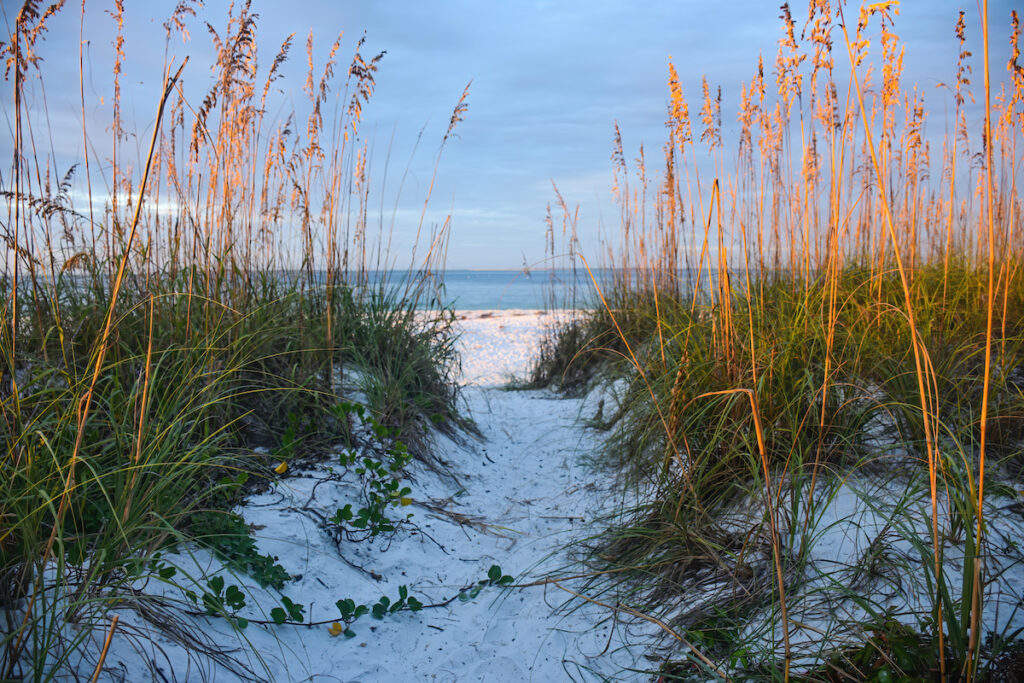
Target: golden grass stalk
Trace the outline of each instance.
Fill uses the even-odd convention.
[[[991,383],[994,302],[997,289],[995,256],[996,240],[994,224],[993,152],[991,90],[989,61],[988,0],[982,0],[981,14],[983,40],[984,66],[986,165],[985,184],[988,280],[986,298],[986,321],[982,402],[980,415],[979,466],[977,485],[976,537],[975,546],[980,554],[983,545],[984,507],[984,493],[987,429]],[[967,677],[973,680],[977,669],[976,649],[980,645],[982,612],[981,579],[981,565],[979,556],[973,563],[975,589],[972,594],[969,657],[965,665]]]
[[[885,225],[892,243],[893,255],[903,292],[907,322],[909,327],[924,428],[929,475],[930,497],[932,509],[932,538],[936,581],[942,576],[941,544],[938,526],[938,499],[937,478],[939,465],[937,447],[932,433],[930,395],[926,389],[928,382],[926,375],[927,351],[920,343],[907,270],[904,265],[890,207],[883,186],[880,199]],[[882,184],[884,176],[883,170],[868,121],[860,79],[856,69],[858,62],[854,45],[850,40],[844,19],[842,29],[851,64],[851,79],[854,85],[864,127],[865,139],[876,175]],[[942,623],[942,602],[936,602],[936,624],[938,632],[941,675],[945,676],[944,633]],[[876,9],[884,14],[890,3],[877,3]],[[862,25],[858,23],[858,39]]]
[[[108,654],[109,650],[111,644],[118,625],[119,616],[115,614],[112,617],[109,629],[106,636],[100,655],[89,683],[96,683],[99,679],[103,665]]]

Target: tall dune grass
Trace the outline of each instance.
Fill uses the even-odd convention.
[[[622,230],[602,260],[619,278],[601,293],[603,306],[546,343],[533,382],[580,385],[601,376],[630,378],[615,411],[603,411],[604,426],[610,429],[608,454],[636,485],[637,503],[592,544],[599,572],[591,590],[617,592],[621,604],[652,614],[704,653],[669,653],[659,673],[667,679],[714,673],[822,680],[907,676],[978,679],[1019,663],[1021,646],[992,619],[1002,570],[1023,558],[990,535],[1002,516],[1021,472],[1024,345],[1019,141],[1024,130],[1024,65],[1019,61],[1019,16],[990,18],[984,4],[975,30],[965,13],[950,18],[951,129],[939,150],[923,92],[903,82],[897,2],[864,3],[857,14],[841,4],[815,0],[801,25],[785,4],[773,76],[762,61],[741,92],[735,153],[724,150],[721,94],[704,79],[699,117],[692,117],[676,68],[669,63],[667,137],[660,176],[628,168],[617,126],[613,154]],[[821,557],[815,543],[841,525],[823,522],[850,490],[874,491],[861,497],[882,529],[859,557]],[[990,25],[1012,41],[1008,75],[995,93],[987,57]],[[872,533],[864,516],[842,520],[853,536]],[[967,47],[980,37],[985,57],[978,66]],[[1004,625],[1012,622],[1013,600],[1000,603]],[[983,92],[972,81],[972,67],[984,73]]]
[[[383,54],[365,57],[365,38],[358,41],[347,65],[340,64],[341,36],[332,42],[326,63],[315,63],[312,32],[306,39],[305,101],[282,120],[270,116],[273,84],[295,49],[288,35],[267,69],[257,65],[257,18],[247,2],[230,14],[225,28],[208,27],[215,50],[214,83],[201,102],[189,102],[181,83],[203,64],[166,64],[161,90],[153,93],[154,124],[149,149],[132,158],[119,106],[125,3],[115,2],[115,73],[107,186],[96,180],[95,146],[108,132],[82,128],[82,162],[68,169],[53,168],[50,153],[36,147],[50,124],[39,93],[49,79],[39,55],[48,20],[68,9],[27,0],[18,11],[4,53],[13,98],[14,162],[2,182],[6,206],[3,323],[0,333],[0,437],[0,610],[3,620],[0,679],[46,680],[70,671],[101,670],[104,651],[93,645],[92,632],[114,633],[109,610],[130,608],[200,652],[209,644],[173,628],[173,615],[152,606],[138,587],[149,581],[178,583],[184,596],[202,582],[168,565],[166,552],[185,543],[219,550],[251,546],[245,529],[229,512],[245,493],[292,461],[359,438],[342,403],[359,391],[381,429],[379,449],[398,439],[432,467],[446,467],[429,454],[430,433],[472,428],[457,412],[451,313],[430,304],[434,275],[442,271],[445,228],[424,231],[427,247],[410,265],[404,290],[371,279],[371,271],[394,266],[386,228],[369,224],[370,162],[360,125]],[[252,551],[225,555],[264,584],[282,590],[286,581],[270,559]],[[182,1],[166,24],[168,39],[187,32],[194,4]],[[442,148],[467,107],[462,93]],[[85,207],[73,198],[85,188]]]

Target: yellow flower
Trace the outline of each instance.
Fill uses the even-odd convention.
[[[328,628],[328,632],[332,637],[336,637],[341,634],[344,630],[342,626],[339,622],[333,622]]]
[[[283,460],[278,466],[274,468],[274,472],[280,475],[285,473],[288,467],[287,463]]]

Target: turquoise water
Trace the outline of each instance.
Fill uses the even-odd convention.
[[[450,270],[445,273],[442,300],[460,310],[493,309],[536,309],[548,307],[567,308],[585,305],[594,289],[585,270],[581,269],[574,274],[571,270],[541,271],[504,271]],[[575,283],[575,300],[573,289]]]
[[[444,307],[453,307],[457,310],[489,310],[567,308],[586,307],[595,297],[593,283],[584,268],[574,271],[570,269],[526,272],[522,270],[449,270],[437,276],[442,285],[435,291]],[[370,283],[376,284],[385,278],[390,286],[402,289],[408,273],[400,272],[383,273],[379,271],[369,274]],[[420,296],[420,307],[433,307],[434,290]]]
[[[438,293],[442,305],[460,310],[555,309],[588,308],[599,304],[596,286],[586,268],[579,268],[574,271],[570,269],[522,271],[508,270],[449,270],[438,277],[443,279],[443,284]],[[621,280],[622,272],[608,269],[594,269],[593,276],[603,290],[609,289],[612,279]],[[387,274],[387,281],[400,288],[407,274],[392,272]],[[432,307],[432,303],[423,299],[434,299],[433,292],[421,297],[421,307]],[[691,271],[682,270],[679,276],[684,283],[692,275]],[[377,272],[370,275],[371,282],[379,282],[383,273]],[[636,275],[641,281],[650,276]]]

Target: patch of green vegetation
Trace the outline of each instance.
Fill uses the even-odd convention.
[[[192,520],[190,534],[197,543],[214,551],[225,563],[225,567],[236,572],[250,575],[262,586],[281,590],[291,578],[283,567],[276,563],[277,558],[259,553],[255,541],[252,537],[248,526],[240,516],[231,512],[206,510],[195,515]]]

